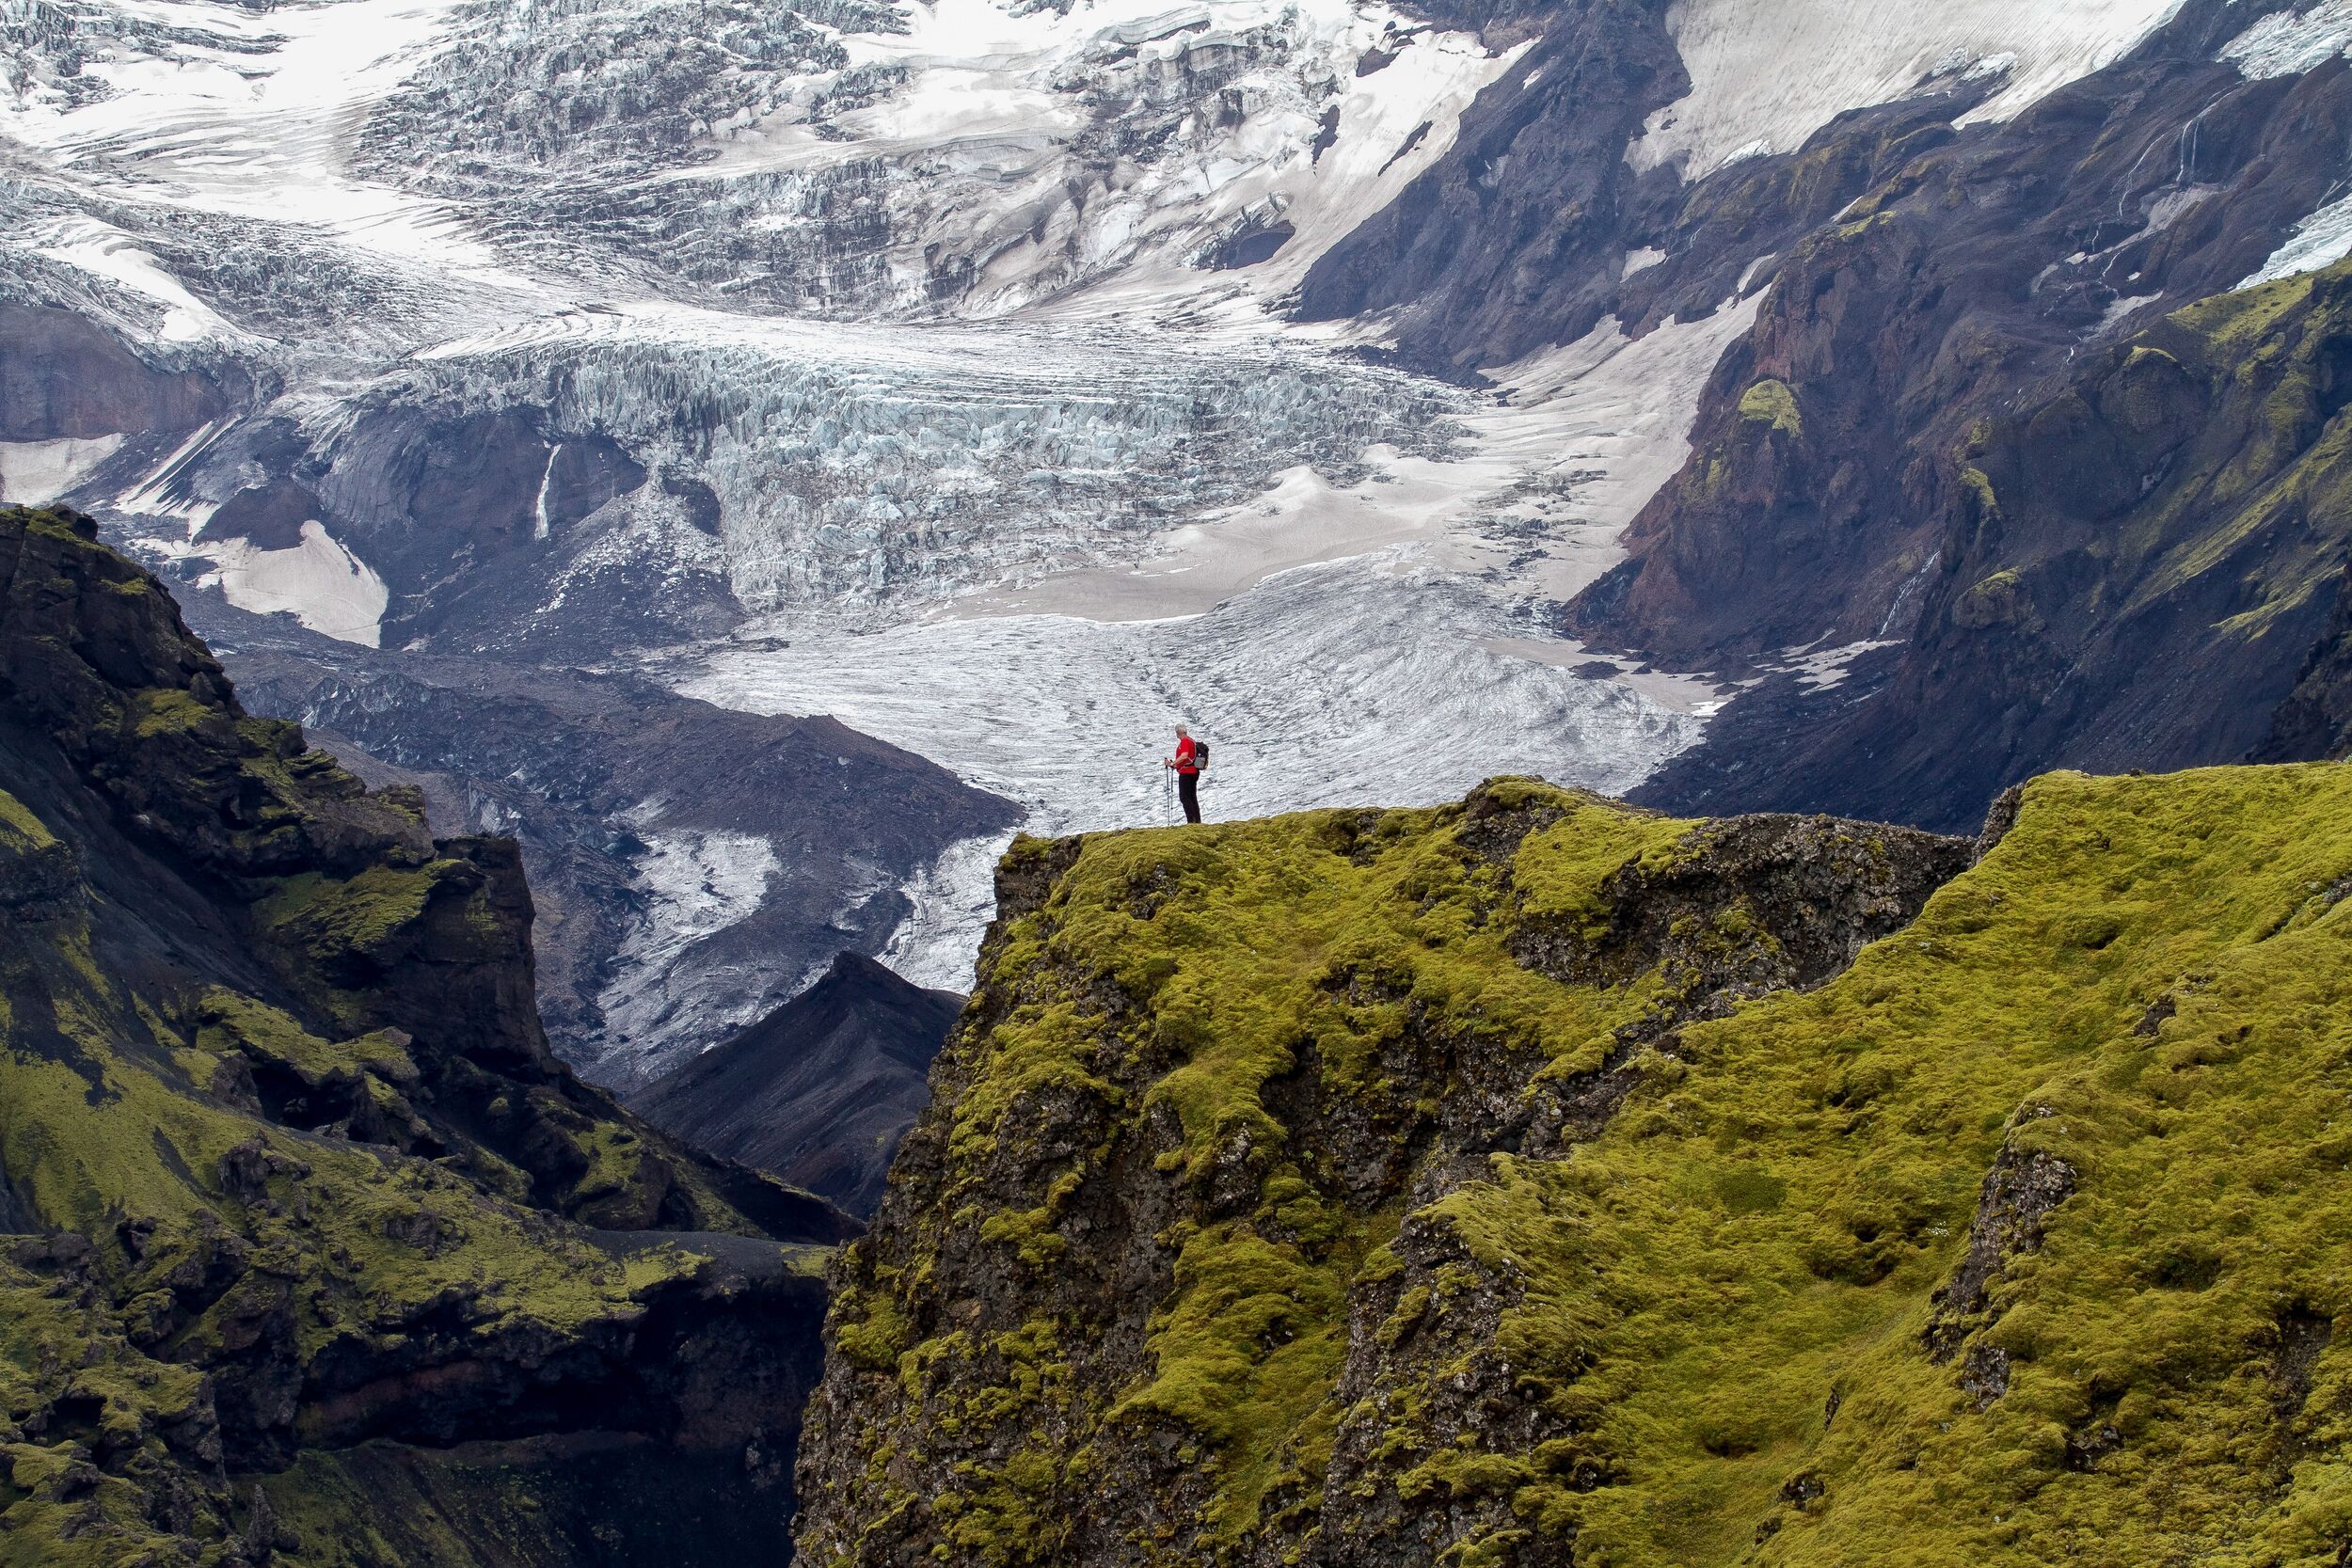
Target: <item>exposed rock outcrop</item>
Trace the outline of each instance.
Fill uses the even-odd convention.
[[[138,356],[98,324],[67,309],[0,300],[0,441],[47,441],[161,431],[189,431],[230,410],[250,388],[242,374],[230,370],[158,367]]]
[[[894,1150],[928,1100],[927,1072],[962,1007],[962,996],[916,987],[872,960],[846,951],[814,986],[752,1027],[675,1069],[629,1097],[630,1108],[690,1145],[769,1172],[840,1204],[852,1214],[870,1215],[880,1203]]]
[[[2347,480],[2339,414],[2352,389],[2344,369],[2352,266],[2341,265],[2192,305],[2121,342],[2077,354],[2062,390],[1978,422],[1954,450],[1940,520],[1919,574],[1917,625],[1884,666],[1740,740],[1736,772],[1706,755],[1673,766],[1642,795],[1654,803],[1828,803],[1960,827],[2004,786],[2045,767],[2165,768],[2249,756],[2299,760],[2337,752],[2335,622],[2352,536],[2339,495]]]

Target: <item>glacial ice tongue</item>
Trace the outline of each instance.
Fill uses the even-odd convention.
[[[1406,546],[1372,557],[1293,570],[1200,617],[1126,625],[1038,616],[926,621],[870,635],[797,636],[787,648],[714,654],[682,689],[709,701],[763,711],[827,710],[853,727],[934,758],[1032,807],[1028,832],[1057,833],[1142,826],[1169,820],[1162,759],[1181,718],[1213,746],[1203,801],[1211,820],[1325,805],[1419,804],[1456,798],[1486,776],[1518,771],[1619,794],[1697,736],[1701,721],[1626,688],[1497,648],[1497,626],[1508,624],[1489,587],[1467,579],[1423,546]],[[964,986],[988,911],[985,892],[994,847],[977,846],[910,890],[918,911],[892,958],[924,983]]]
[[[729,587],[747,609],[849,608],[933,599],[1052,569],[1139,552],[1183,519],[1239,505],[1287,467],[1352,475],[1373,444],[1435,456],[1449,450],[1459,395],[1417,377],[1355,364],[1308,347],[1236,344],[1219,351],[1062,329],[816,329],[666,311],[650,317],[583,317],[579,332],[532,341],[521,333],[435,350],[377,385],[371,406],[406,403],[456,414],[516,406],[545,407],[552,431],[604,434],[661,472],[698,478],[720,499]],[[330,457],[349,399],[305,407]]]

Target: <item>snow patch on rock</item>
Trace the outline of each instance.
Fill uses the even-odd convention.
[[[45,505],[67,494],[121,448],[124,437],[119,434],[92,437],[24,442],[0,442],[0,501],[24,505]]]
[[[1686,97],[1654,114],[1628,156],[1639,169],[1672,163],[1692,182],[1742,157],[1791,151],[1842,112],[1902,98],[1931,79],[1998,72],[2004,86],[1963,119],[2006,119],[2058,87],[2111,64],[2176,14],[2185,0],[2082,0],[2020,5],[2017,0],[1892,0],[1859,6],[1846,0],[1676,0],[1667,24],[1693,85]]]
[[[734,832],[646,832],[643,835],[646,848],[635,863],[635,880],[644,898],[644,917],[625,940],[613,969],[624,978],[599,998],[614,1061],[656,1040],[666,1015],[689,1001],[676,982],[683,957],[693,947],[751,917],[760,910],[771,879],[782,867],[768,839]],[[707,986],[714,977],[704,974],[699,978]]]
[[[371,647],[379,646],[382,619],[389,601],[384,579],[314,519],[303,523],[297,546],[275,550],[260,548],[239,538],[199,547],[215,562],[212,577],[233,607],[259,614],[292,612],[304,626],[328,637]]]

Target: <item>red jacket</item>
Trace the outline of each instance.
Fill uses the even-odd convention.
[[[1195,761],[1197,747],[1193,737],[1186,736],[1180,738],[1175,756],[1176,771],[1184,774],[1196,774],[1200,771]]]

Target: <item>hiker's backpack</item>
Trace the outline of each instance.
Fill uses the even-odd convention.
[[[1193,763],[1196,772],[1206,773],[1209,764],[1209,747],[1207,743],[1196,738],[1194,745]]]

